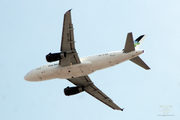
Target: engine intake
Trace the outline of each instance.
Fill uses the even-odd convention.
[[[68,85],[68,87],[64,89],[64,94],[67,96],[74,95],[84,91],[84,87],[69,87]]]
[[[52,62],[62,59],[66,57],[66,53],[65,52],[61,52],[59,53],[48,53],[50,54],[46,55],[46,58],[47,62]]]

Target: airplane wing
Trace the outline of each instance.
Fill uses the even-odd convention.
[[[77,64],[81,63],[75,48],[74,34],[73,31],[74,30],[73,25],[71,19],[71,10],[67,11],[64,15],[63,28],[62,32],[61,47],[61,52],[65,52],[66,54],[66,58],[59,60],[59,65],[62,66],[66,66],[70,65]]]
[[[113,109],[119,110],[123,111],[123,109],[122,109],[115,104],[111,99],[100,90],[96,87],[88,76],[81,76],[83,77],[72,78],[68,79],[68,80],[77,86],[84,86],[84,90],[91,95],[100,101],[107,105]]]

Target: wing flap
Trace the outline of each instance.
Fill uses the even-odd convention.
[[[123,109],[122,109],[118,106],[106,95],[94,85],[94,84],[88,76],[81,76],[83,77],[72,78],[68,79],[68,80],[77,86],[84,86],[84,90],[92,96],[99,100],[100,101],[107,105],[113,109],[119,110],[123,111]]]
[[[67,11],[64,15],[63,28],[62,32],[61,47],[61,52],[65,52],[69,54],[67,54],[65,59],[61,59],[59,62],[59,65],[62,66],[66,66],[70,65],[77,64],[81,63],[75,48],[74,34],[73,31],[74,30],[73,25],[71,19],[71,10]]]
[[[63,27],[62,34],[61,49],[62,52],[65,52],[71,50],[75,48],[73,42],[74,44],[74,38],[73,29],[74,31],[73,25],[71,19],[71,10],[67,11],[64,15]],[[73,44],[70,44],[71,43]]]
[[[90,94],[90,95],[94,97],[105,104],[113,109],[118,110],[124,111],[122,110],[124,109],[122,109],[118,106],[106,95],[93,84],[89,85],[89,86],[84,88],[86,92]]]

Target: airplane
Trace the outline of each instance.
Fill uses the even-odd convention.
[[[73,30],[74,30],[73,25],[71,19],[71,9],[64,14],[64,17],[61,44],[60,52],[56,53],[50,53],[46,55],[46,58],[47,62],[54,62],[56,63],[52,63],[38,67],[32,70],[25,75],[24,79],[28,81],[36,82],[39,81],[43,81],[57,78],[62,79],[66,79],[75,85],[75,87],[68,87],[64,89],[64,94],[67,96],[74,95],[80,93],[84,91],[86,92],[97,99],[105,104],[115,110],[119,110],[123,111],[124,110],[117,105],[105,94],[97,87],[94,84],[88,75],[98,70],[99,70],[114,66],[128,60],[138,65],[147,70],[149,70],[150,69],[148,65],[138,56],[143,53],[144,53],[144,50],[139,50],[139,47],[144,39],[146,35],[142,35],[138,37],[134,42],[132,33],[128,33],[127,36],[125,46],[123,50],[121,51],[116,51],[85,57],[79,58],[78,54],[75,48],[75,44]]]

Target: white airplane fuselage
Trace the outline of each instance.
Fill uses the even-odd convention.
[[[80,58],[81,63],[64,67],[60,66],[59,63],[60,62],[53,63],[46,65],[44,65],[30,71],[24,78],[25,80],[30,81],[41,81],[53,79],[57,78],[61,79],[65,79],[78,77],[91,74],[92,73],[98,70],[104,69],[118,64],[133,58],[136,57],[144,52],[144,50],[137,50],[127,53],[125,53],[122,51],[109,52],[107,53]]]

